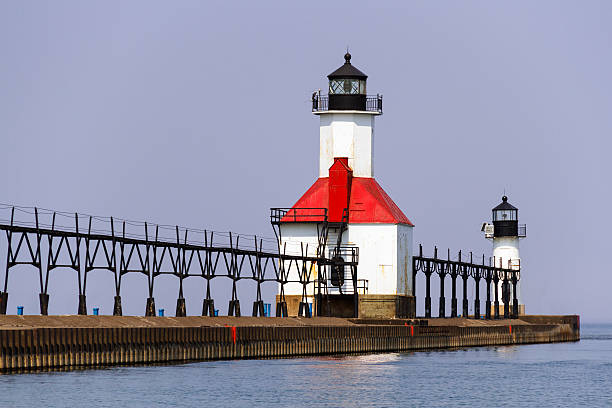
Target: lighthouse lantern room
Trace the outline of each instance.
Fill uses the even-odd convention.
[[[296,315],[307,308],[317,314],[346,317],[414,317],[415,305],[412,290],[412,224],[374,178],[373,163],[375,118],[382,114],[382,95],[367,96],[367,75],[352,65],[348,51],[344,57],[344,64],[329,75],[329,93],[326,97],[317,92],[312,95],[312,110],[320,119],[320,142],[319,177],[298,201],[278,221],[280,250],[298,249],[314,256],[321,251],[338,262],[329,272],[314,263],[301,272],[287,265],[288,281],[278,299],[285,298],[288,315]],[[358,249],[358,261],[356,271],[341,264],[346,258],[347,250],[355,256],[357,252],[351,248]],[[300,274],[308,273],[315,277],[316,284],[306,288],[300,282]]]

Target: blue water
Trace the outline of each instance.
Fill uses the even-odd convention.
[[[120,367],[104,369],[6,375],[0,376],[0,406],[23,407],[210,407],[271,407],[320,407],[471,406],[538,406],[567,406],[612,407],[612,325],[583,325],[581,342],[501,347],[486,347],[446,351],[376,354],[358,356],[209,362],[147,367]]]

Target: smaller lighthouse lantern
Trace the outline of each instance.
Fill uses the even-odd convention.
[[[494,237],[518,236],[518,209],[509,203],[507,196],[502,196],[502,203],[495,207],[492,211],[493,214],[492,219],[494,227],[494,231],[493,233]]]

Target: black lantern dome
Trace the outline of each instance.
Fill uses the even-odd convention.
[[[502,203],[492,209],[492,219],[494,227],[494,237],[514,237],[519,236],[518,225],[518,209],[509,203],[506,195],[502,196]]]
[[[328,75],[329,83],[329,110],[349,110],[366,111],[366,85],[367,75],[362,72],[351,64],[351,54],[347,52],[344,57],[346,62],[335,71]]]

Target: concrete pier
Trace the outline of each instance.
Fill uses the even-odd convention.
[[[520,319],[489,321],[454,318],[413,320],[396,319],[378,320],[327,318],[188,317],[54,316],[0,316],[0,372],[13,372],[47,369],[64,369],[116,365],[145,364],[225,359],[265,358],[354,353],[391,352],[412,350],[575,341],[580,339],[579,316],[524,316]]]

